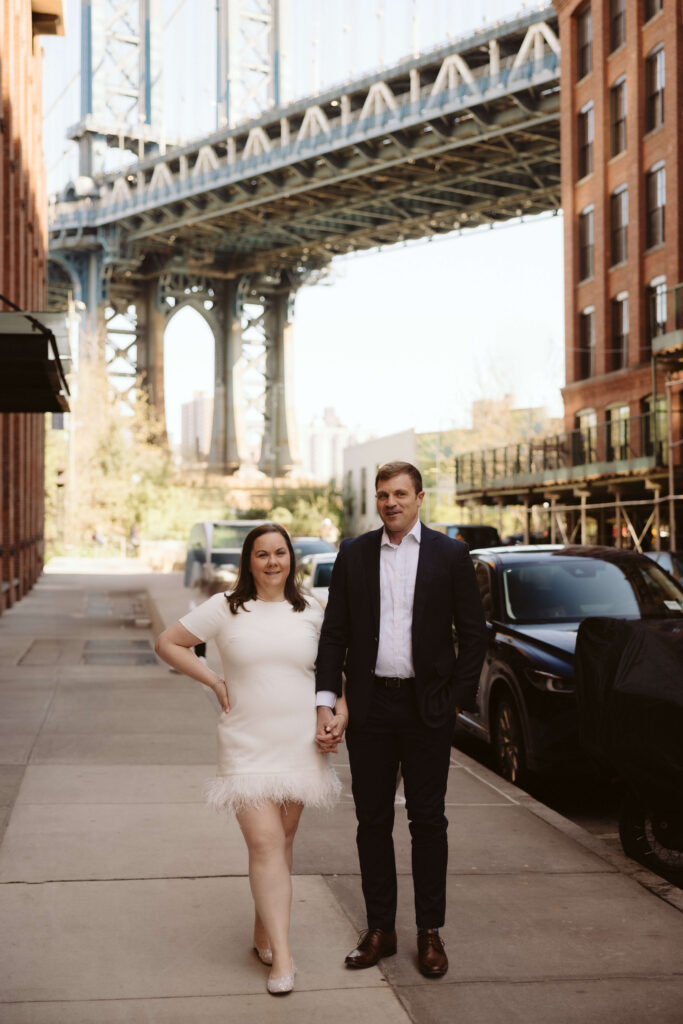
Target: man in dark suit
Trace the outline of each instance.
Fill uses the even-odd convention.
[[[343,542],[334,566],[317,659],[318,742],[321,749],[332,749],[344,733],[345,717],[332,714],[336,697],[342,695],[342,672],[349,715],[347,742],[358,825],[357,840],[368,927],[345,962],[349,968],[368,968],[396,951],[395,921],[397,890],[393,837],[395,791],[399,768],[402,772],[411,836],[419,969],[427,978],[444,975],[449,964],[438,929],[444,924],[447,862],[447,821],[444,812],[453,728],[459,709],[475,709],[476,690],[486,647],[486,626],[468,546],[422,525],[418,517],[424,495],[420,472],[409,463],[391,462],[379,468],[376,479],[377,508],[384,527]],[[453,625],[457,633],[458,656],[454,650]]]

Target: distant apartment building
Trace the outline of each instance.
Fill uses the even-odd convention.
[[[565,336],[566,370],[564,430],[529,446],[504,446],[456,460],[458,492],[481,502],[519,502],[550,507],[552,535],[557,540],[588,540],[639,547],[667,545],[676,516],[672,495],[683,491],[681,436],[681,369],[683,365],[683,220],[681,216],[683,165],[680,132],[683,115],[683,5],[677,0],[556,0],[561,46],[561,165],[565,239]],[[677,547],[682,546],[683,506],[678,513]]]
[[[520,443],[541,436],[549,430],[560,429],[561,423],[549,418],[544,408],[514,408],[511,394],[501,399],[490,399],[474,402],[471,409],[472,427],[423,432],[409,430],[351,445],[344,450],[344,471],[345,533],[358,534],[374,528],[379,524],[375,504],[375,475],[380,465],[395,460],[407,461],[416,465],[422,474],[425,493],[422,518],[427,522],[432,521],[438,505],[455,503],[457,496],[454,483],[454,463],[460,453],[479,449],[498,440],[506,441],[513,439]]]
[[[181,437],[180,448],[182,458],[186,461],[202,461],[207,459],[210,450],[213,418],[213,397],[203,392],[196,392],[192,400],[181,405]]]
[[[333,481],[336,486],[341,486],[343,471],[343,452],[351,438],[351,431],[341,421],[333,408],[327,407],[321,416],[317,417],[299,429],[300,466],[301,475],[313,481],[325,484]]]

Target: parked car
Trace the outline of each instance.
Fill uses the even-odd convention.
[[[494,527],[482,524],[431,523],[431,528],[443,533],[452,538],[465,541],[471,549],[476,548],[487,548],[499,546],[502,542],[497,529]]]
[[[337,556],[337,551],[309,555],[305,560],[302,572],[302,591],[314,597],[324,609],[327,605],[329,589],[333,566]]]
[[[679,554],[666,551],[647,551],[646,555],[654,561],[678,580],[683,580],[683,557]]]
[[[184,581],[186,587],[199,589],[199,602],[214,594],[230,589],[236,581],[243,542],[250,530],[266,520],[229,520],[227,521],[205,521],[196,523],[191,529],[187,552]]]
[[[304,557],[314,554],[336,552],[335,545],[318,537],[292,537],[292,544],[298,565]]]
[[[462,712],[458,720],[462,726],[491,745],[495,768],[510,781],[522,784],[530,771],[568,770],[581,763],[574,679],[574,653],[579,622],[589,617],[608,616],[626,619],[662,617],[683,619],[683,588],[650,559],[635,552],[602,547],[525,546],[473,551],[472,555],[490,635],[487,656],[481,673],[476,713]]]

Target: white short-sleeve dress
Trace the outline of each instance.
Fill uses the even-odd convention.
[[[181,624],[202,641],[214,639],[220,652],[231,710],[220,715],[217,731],[217,776],[207,787],[207,802],[216,809],[238,810],[272,800],[282,804],[295,801],[318,807],[330,807],[338,800],[341,786],[327,756],[319,753],[314,740],[317,727],[314,666],[323,614],[318,603],[311,601],[302,612],[296,612],[288,601],[270,602],[257,599],[246,603],[235,615],[231,612],[225,595],[218,593],[180,619]]]

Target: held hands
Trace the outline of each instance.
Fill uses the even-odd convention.
[[[341,713],[333,714],[330,708],[320,706],[317,710],[318,720],[318,727],[316,737],[316,743],[321,753],[333,753],[337,751],[339,742],[343,742],[343,735],[348,722],[347,716]]]

